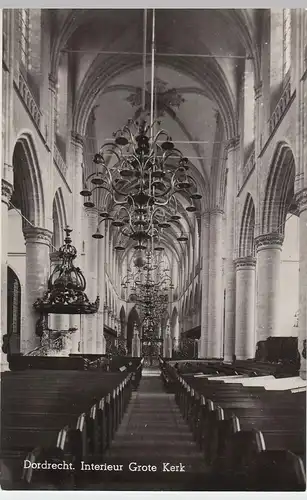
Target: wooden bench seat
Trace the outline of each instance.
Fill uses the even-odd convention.
[[[16,478],[17,471],[20,471],[20,462],[26,458],[27,453],[36,448],[44,449],[57,448],[60,437],[63,435],[61,429],[67,429],[65,441],[68,447],[63,448],[63,452],[74,455],[80,463],[81,458],[87,458],[87,453],[93,453],[98,450],[94,443],[96,435],[101,446],[105,449],[106,443],[109,445],[127,404],[132,390],[131,382],[133,374],[117,372],[102,373],[92,372],[66,372],[32,370],[30,374],[26,371],[21,373],[13,372],[5,373],[2,381],[1,458],[4,463],[11,468],[12,476]]]
[[[244,489],[243,484],[248,488],[245,475],[247,464],[262,452],[290,453],[296,457],[292,463],[305,463],[306,400],[306,391],[292,392],[292,387],[300,384],[304,386],[305,382],[293,377],[286,379],[277,379],[270,374],[265,376],[252,378],[228,376],[211,376],[197,377],[184,374],[178,376],[175,383],[176,389],[176,400],[185,418],[189,422],[195,438],[202,450],[207,463],[212,469],[212,473],[215,481],[225,479],[226,489],[233,489],[235,484]],[[291,473],[295,478],[297,490],[301,479],[295,475],[294,468]],[[217,473],[219,468],[224,471],[223,474]]]

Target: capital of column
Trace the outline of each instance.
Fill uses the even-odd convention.
[[[59,256],[59,252],[57,251],[53,251],[55,252],[50,253],[49,258],[50,256],[50,260],[52,263],[56,263],[59,262],[60,258]]]
[[[84,139],[82,135],[75,131],[71,131],[71,140],[75,146],[82,148],[84,147]]]
[[[209,212],[210,214],[210,216],[215,215],[219,215],[223,216],[224,214],[224,210],[220,208],[216,207],[212,208],[211,208]]]
[[[256,100],[262,97],[262,82],[261,82],[256,86],[254,88],[254,96],[255,100]]]
[[[31,243],[43,244],[49,246],[51,242],[52,236],[52,232],[46,229],[38,227],[30,226],[27,227],[22,230],[26,241],[26,244]]]
[[[240,141],[240,137],[238,136],[236,136],[227,141],[226,145],[226,149],[228,152],[237,148],[238,146],[239,148]]]
[[[242,270],[255,269],[256,265],[256,260],[254,257],[250,256],[244,256],[246,257],[241,257],[235,260],[236,271],[237,270]]]
[[[210,216],[210,209],[207,209],[203,211],[200,215],[201,220],[208,220]]]
[[[84,212],[87,217],[97,217],[98,219],[98,215],[97,208],[95,207],[84,207]]]
[[[298,205],[298,208],[299,214],[307,210],[307,188],[304,188],[296,193],[295,196],[296,201]]]
[[[284,238],[283,234],[277,233],[267,233],[269,234],[264,234],[259,236],[255,238],[255,244],[257,253],[258,252],[262,250],[269,249],[277,249],[281,250]]]
[[[1,180],[2,196],[2,202],[8,205],[11,199],[11,197],[13,193],[14,188],[12,184],[6,180],[4,179]]]
[[[57,81],[56,77],[52,74],[50,73],[48,78],[49,82],[49,88],[52,92],[56,93]]]

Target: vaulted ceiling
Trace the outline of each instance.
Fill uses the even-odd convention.
[[[246,57],[253,57],[255,75],[257,74],[256,19],[253,9],[176,9],[156,9],[155,14],[156,52],[155,69],[157,115],[161,121],[161,127],[168,130],[176,145],[188,158],[198,180],[203,195],[202,208],[210,204],[219,205],[225,182],[225,143],[237,133],[237,82],[244,69]],[[59,42],[55,45],[53,61],[55,65],[61,53],[68,53],[74,72],[75,94],[73,126],[90,139],[94,132],[99,146],[137,113],[140,106],[140,91],[143,85],[142,53],[144,28],[143,24],[144,12],[138,9],[123,10],[86,9],[70,11],[55,11]],[[148,10],[146,84],[149,92],[151,77],[151,33],[152,11]],[[88,128],[88,119],[95,111],[95,128]],[[187,223],[191,216],[186,215]]]

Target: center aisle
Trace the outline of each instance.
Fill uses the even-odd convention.
[[[205,490],[206,468],[202,454],[198,449],[188,426],[184,421],[174,400],[174,395],[165,393],[158,368],[145,368],[137,392],[133,393],[125,415],[112,444],[104,459],[105,463],[122,465],[120,472],[99,472],[100,478],[103,474],[106,481],[102,480],[99,485],[92,485],[92,489],[101,489],[140,490],[144,489],[155,490]]]

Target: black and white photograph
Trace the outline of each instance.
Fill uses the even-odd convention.
[[[1,12],[2,40],[1,119],[1,417],[0,484],[2,490],[29,490],[141,492],[306,492],[306,386],[307,288],[307,8],[192,8],[187,2],[184,8],[109,8],[3,8]]]

